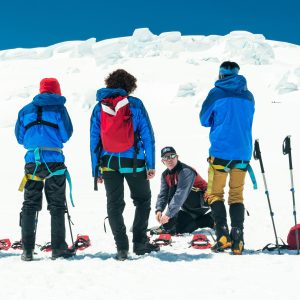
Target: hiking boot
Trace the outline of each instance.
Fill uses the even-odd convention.
[[[123,261],[127,259],[128,257],[128,250],[118,250],[116,255],[115,258],[115,259],[119,261]]]
[[[232,244],[232,243],[229,236],[224,235],[220,237],[215,244],[211,247],[211,251],[216,252],[222,252],[226,249],[227,249],[231,248]]]
[[[54,259],[61,258],[68,258],[72,257],[76,255],[76,251],[73,249],[53,249],[52,251],[52,255],[51,259],[56,260]]]
[[[133,252],[137,255],[143,255],[150,252],[154,251],[156,252],[160,250],[160,249],[159,245],[152,244],[147,241],[148,242],[142,243],[134,243],[133,248]]]
[[[231,241],[229,234],[227,223],[223,224],[216,224],[215,231],[216,229],[217,242],[211,247],[211,251],[216,252],[222,252],[226,249],[230,248],[232,244]]]
[[[26,250],[24,249],[22,254],[21,256],[21,260],[26,261],[32,261],[33,259],[33,251],[32,249],[28,250]]]
[[[241,255],[244,249],[243,232],[241,228],[237,227],[232,227],[230,235],[232,240],[232,247],[231,245],[232,254],[237,255]]]

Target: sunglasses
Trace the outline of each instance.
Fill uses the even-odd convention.
[[[176,158],[177,156],[177,154],[171,154],[169,155],[164,156],[161,158],[163,162],[164,161],[165,161]]]

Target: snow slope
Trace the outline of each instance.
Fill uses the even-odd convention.
[[[8,237],[13,241],[21,238],[18,223],[19,214],[22,203],[22,194],[17,191],[23,172],[25,150],[15,141],[14,126],[19,109],[29,102],[38,92],[39,80],[44,77],[56,77],[60,82],[63,95],[67,98],[67,107],[73,121],[74,135],[64,149],[67,165],[73,179],[75,208],[70,208],[75,233],[89,234],[93,244],[73,260],[50,261],[49,254],[37,251],[36,261],[25,263],[20,260],[20,251],[0,251],[1,283],[0,296],[7,299],[62,299],[66,297],[74,299],[152,299],[156,297],[209,297],[213,299],[231,299],[237,297],[248,299],[263,297],[275,299],[297,299],[297,278],[300,262],[293,251],[280,256],[275,253],[249,253],[239,257],[188,248],[187,237],[177,241],[173,247],[166,247],[159,253],[141,257],[131,255],[131,260],[119,263],[113,259],[115,248],[110,229],[104,234],[103,221],[106,215],[106,200],[104,186],[99,187],[99,192],[93,192],[89,152],[89,118],[95,102],[95,91],[103,86],[105,75],[118,68],[124,68],[138,78],[138,88],[133,95],[142,99],[149,113],[156,137],[157,157],[157,176],[151,182],[153,208],[159,191],[160,175],[163,169],[159,156],[159,150],[165,145],[174,145],[182,161],[196,168],[205,178],[207,170],[208,129],[201,127],[198,116],[202,103],[217,77],[218,67],[223,60],[230,60],[238,62],[256,101],[256,111],[253,132],[253,138],[259,138],[278,235],[285,240],[289,228],[293,225],[292,204],[288,158],[282,154],[282,142],[286,135],[291,135],[296,195],[296,207],[298,207],[297,190],[300,178],[299,170],[300,134],[297,129],[300,94],[300,46],[267,40],[261,35],[238,31],[222,36],[183,36],[178,32],[167,32],[156,36],[147,29],[137,29],[131,37],[114,39],[97,42],[93,38],[86,41],[65,42],[45,48],[0,50],[0,126],[1,156],[0,239]],[[258,181],[259,189],[254,191],[248,176],[245,194],[245,205],[250,214],[245,223],[246,249],[261,249],[265,244],[275,241],[261,174],[258,162],[253,160],[252,165]],[[44,202],[44,208],[40,215],[36,242],[42,244],[50,240],[50,218]],[[133,219],[134,209],[127,189],[125,219],[128,230]],[[156,225],[153,211],[149,221],[150,226]]]

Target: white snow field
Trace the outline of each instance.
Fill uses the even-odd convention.
[[[219,65],[226,60],[236,61],[241,67],[240,74],[245,76],[256,101],[256,110],[253,129],[253,139],[259,139],[266,172],[266,177],[278,235],[285,241],[289,228],[294,225],[288,157],[282,154],[282,142],[287,135],[291,135],[296,203],[296,208],[300,208],[297,190],[300,179],[300,139],[299,122],[300,100],[300,46],[281,42],[267,40],[261,35],[248,32],[236,31],[224,36],[181,36],[180,32],[167,32],[156,36],[147,29],[136,29],[132,36],[96,42],[94,38],[84,41],[71,41],[58,44],[45,48],[0,50],[0,140],[1,144],[0,169],[0,239],[9,238],[13,241],[20,239],[19,217],[23,196],[17,189],[23,175],[25,149],[17,144],[14,134],[14,127],[19,109],[31,101],[38,92],[40,80],[45,77],[56,77],[61,84],[62,93],[67,99],[66,105],[74,124],[74,134],[64,149],[67,165],[72,177],[75,208],[68,206],[74,223],[73,233],[89,234],[93,246],[81,252],[73,259],[51,261],[49,253],[36,250],[35,262],[23,262],[20,258],[21,250],[0,251],[0,299],[56,299],[101,299],[105,300],[112,299],[202,299],[299,299],[298,285],[299,281],[300,258],[295,251],[284,251],[284,255],[279,255],[275,252],[262,252],[246,251],[244,255],[213,254],[208,250],[198,250],[188,247],[188,237],[177,238],[173,246],[166,246],[158,253],[138,257],[131,252],[129,260],[122,262],[114,260],[115,248],[113,238],[107,222],[107,234],[103,228],[103,221],[106,216],[106,200],[104,186],[99,186],[99,192],[93,191],[89,150],[89,120],[95,101],[96,90],[104,86],[104,78],[113,70],[123,68],[138,78],[138,88],[133,95],[143,100],[151,119],[156,139],[157,175],[151,182],[153,208],[159,191],[160,175],[164,168],[160,160],[160,149],[168,144],[174,146],[182,161],[196,168],[202,176],[206,179],[209,142],[208,137],[209,129],[201,127],[198,115],[203,101],[217,78]],[[245,220],[245,234],[246,248],[250,250],[260,249],[268,243],[275,241],[266,195],[258,161],[252,160],[251,164],[255,172],[259,188],[253,191],[248,174],[245,192],[245,205],[250,214]],[[50,218],[44,199],[44,208],[40,214],[37,232],[37,243],[42,244],[50,240]],[[132,224],[134,208],[127,188],[126,199],[125,220],[128,231]],[[152,209],[148,226],[157,226]]]

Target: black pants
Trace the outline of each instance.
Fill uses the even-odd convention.
[[[53,249],[66,249],[67,245],[65,241],[65,214],[66,208],[65,206],[66,198],[65,194],[66,190],[66,177],[63,175],[57,175],[49,178],[44,181],[38,181],[28,180],[25,186],[24,199],[21,215],[22,239],[23,249],[34,249],[35,241],[36,218],[37,212],[41,210],[42,208],[43,189],[45,189],[45,194],[48,206],[47,207],[51,215],[51,243]],[[35,175],[41,178],[45,178],[50,174],[45,164],[41,164],[36,171]],[[67,167],[62,163],[47,163],[49,169],[53,172]],[[33,174],[36,165],[33,163],[29,163],[25,165],[25,174]]]
[[[163,225],[163,229],[170,232],[171,233],[190,233],[194,231],[199,228],[210,227],[208,228],[213,228],[214,226],[214,222],[210,212],[204,215],[199,216],[195,218],[195,216],[192,217],[190,214],[184,211],[180,210],[176,217],[171,218],[168,223],[167,223]]]
[[[107,210],[109,221],[115,241],[118,250],[129,250],[129,244],[123,217],[123,212],[125,207],[124,194],[124,177],[128,184],[135,208],[135,213],[133,225],[133,243],[142,243],[147,240],[146,231],[147,229],[151,203],[151,196],[150,185],[145,172],[122,174],[117,171],[113,171],[109,172],[104,172],[103,177],[106,191],[107,201]]]

